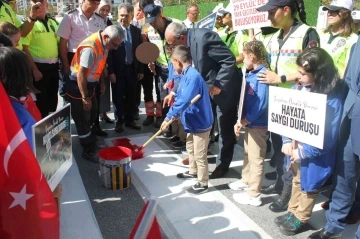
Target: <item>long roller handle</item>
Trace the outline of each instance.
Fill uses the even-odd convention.
[[[161,129],[159,130],[148,140],[139,148],[143,149],[144,148],[151,142],[159,135],[163,132],[162,131]],[[187,107],[189,107],[195,103],[195,102],[202,96],[199,94],[195,96],[191,101],[189,106]],[[167,127],[171,125],[175,119],[174,118],[172,119],[171,120],[167,122]]]

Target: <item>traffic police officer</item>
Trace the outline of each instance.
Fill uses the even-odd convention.
[[[51,112],[55,112],[57,107],[58,99],[57,95],[59,82],[59,76],[58,72],[59,68],[58,57],[58,38],[56,34],[58,27],[58,22],[54,19],[46,15],[46,11],[48,4],[47,0],[33,0],[34,3],[41,2],[40,14],[32,30],[22,42],[23,44],[23,51],[29,56],[30,64],[33,72],[34,82],[34,86],[41,92],[35,96],[38,98],[36,102],[43,118],[47,116]]]

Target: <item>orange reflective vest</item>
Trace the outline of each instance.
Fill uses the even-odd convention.
[[[86,75],[88,83],[96,83],[98,82],[103,71],[106,65],[107,55],[108,57],[108,52],[103,46],[101,38],[100,31],[93,34],[80,43],[78,47],[71,63],[71,68],[70,66],[71,71],[70,80],[76,80],[78,72],[80,67],[80,63],[81,51],[85,48],[90,48],[93,50],[95,57],[93,64]]]

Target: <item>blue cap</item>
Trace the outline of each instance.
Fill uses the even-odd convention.
[[[151,5],[147,5],[144,9],[144,16],[145,14],[146,23],[153,23],[156,19],[157,16],[161,14],[161,7],[159,6],[153,5],[155,4],[149,4]]]

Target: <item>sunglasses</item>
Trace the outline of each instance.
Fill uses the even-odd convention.
[[[198,13],[190,13],[192,16],[197,17],[195,16],[200,16],[201,13],[200,12]]]

